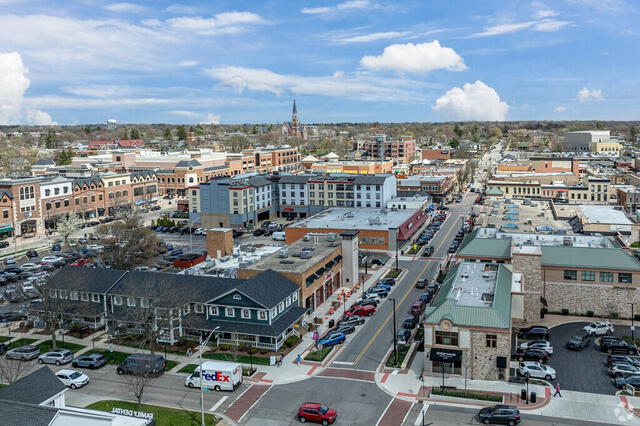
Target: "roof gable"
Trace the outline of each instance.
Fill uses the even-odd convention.
[[[233,289],[228,292],[218,297],[213,299],[206,303],[213,304],[228,305],[232,306],[247,307],[256,307],[265,308],[265,307],[237,289]]]
[[[31,404],[40,404],[49,400],[58,394],[65,391],[67,389],[49,368],[45,366],[1,389],[0,390],[0,399]]]

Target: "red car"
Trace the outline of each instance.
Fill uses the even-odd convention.
[[[362,306],[358,305],[353,307],[350,310],[346,312],[346,316],[361,316],[361,317],[374,315],[373,314],[377,311],[375,307],[370,305]]]
[[[322,404],[316,403],[303,403],[299,408],[297,414],[298,420],[303,423],[309,421],[319,423],[326,426],[335,422],[337,415],[337,411]]]

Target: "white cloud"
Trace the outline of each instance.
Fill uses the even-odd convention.
[[[47,113],[34,109],[23,107],[24,96],[30,84],[30,80],[27,75],[29,71],[23,62],[20,54],[16,52],[9,52],[7,53],[0,53],[0,125],[28,123],[39,125],[48,125],[55,124]]]
[[[124,2],[120,2],[116,3],[109,4],[104,6],[104,9],[112,12],[123,13],[139,13],[144,12],[145,8],[141,6],[132,3]]]
[[[180,67],[192,67],[197,65],[200,63],[197,61],[182,61],[177,64]]]
[[[334,12],[344,10],[369,8],[373,6],[369,0],[353,0],[340,3],[334,6],[327,6],[311,8],[303,8],[300,13],[307,14],[322,14]]]
[[[251,12],[227,12],[219,13],[210,18],[196,16],[192,17],[185,17],[169,18],[166,22],[172,29],[182,31],[193,32],[200,35],[231,34],[243,32],[247,30],[249,24],[262,24],[266,22],[261,16]]]
[[[577,95],[577,99],[581,102],[585,102],[591,100],[603,100],[602,90],[598,89],[593,89],[583,88],[578,91]]]
[[[214,114],[211,113],[207,114],[206,119],[200,122],[200,124],[219,125],[220,123],[220,115],[218,114]]]
[[[421,87],[422,83],[413,80],[387,79],[361,74],[346,75],[342,70],[328,76],[302,76],[290,74],[279,74],[266,69],[260,69],[231,66],[223,66],[205,70],[206,74],[220,81],[221,85],[233,87],[239,91],[250,90],[266,92],[281,95],[287,92],[295,94],[330,96],[342,97],[368,101],[401,102],[415,102],[415,97],[410,89]]]
[[[398,38],[409,36],[412,33],[406,32],[391,31],[389,32],[379,32],[367,34],[358,35],[354,36],[348,36],[336,37],[331,40],[332,43],[338,44],[361,43],[370,42],[380,40]]]
[[[201,114],[193,111],[181,110],[173,110],[168,112],[171,113],[169,114],[192,118],[199,117],[201,116]]]
[[[542,18],[551,18],[558,15],[559,14],[555,11],[551,9],[538,9],[535,14],[535,18],[541,19]]]
[[[567,111],[566,110],[566,106],[562,105],[555,107],[553,111],[553,112],[558,113]]]
[[[196,7],[191,6],[182,4],[175,4],[168,6],[165,10],[166,12],[182,14],[194,14],[199,13],[200,9]]]
[[[432,109],[441,114],[448,119],[465,121],[472,120],[504,121],[509,108],[508,104],[502,101],[497,92],[492,88],[479,80],[474,83],[468,83],[464,84],[463,88],[455,87],[446,92],[443,96],[439,97]]]
[[[573,23],[569,21],[561,21],[553,19],[541,19],[530,21],[496,25],[484,28],[484,31],[470,35],[469,37],[475,38],[476,37],[485,37],[506,34],[526,30],[545,32],[552,32],[557,31]]]
[[[394,44],[386,47],[381,56],[364,56],[361,60],[361,64],[367,68],[378,69],[385,69],[412,72],[426,72],[438,69],[445,69],[451,71],[462,71],[467,69],[462,58],[452,48],[442,47],[438,40],[432,42],[428,42],[417,44],[410,43],[404,44]]]

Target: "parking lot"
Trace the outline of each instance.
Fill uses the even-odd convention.
[[[554,349],[554,353],[548,364],[555,369],[562,389],[610,395],[617,390],[613,385],[605,364],[607,353],[601,353],[593,338],[591,345],[581,351],[569,351],[565,346],[570,337],[590,323],[586,322],[575,322],[552,327],[550,340]],[[620,327],[616,327],[614,335],[621,336],[625,333]]]

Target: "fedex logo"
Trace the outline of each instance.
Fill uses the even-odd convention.
[[[218,371],[213,373],[214,374],[204,373],[203,376],[205,380],[221,382],[229,382],[229,376],[227,375],[223,375],[223,373]]]

